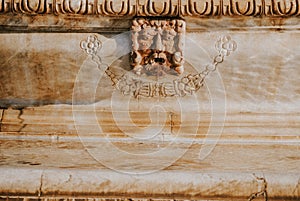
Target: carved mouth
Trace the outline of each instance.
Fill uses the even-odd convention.
[[[153,56],[153,60],[152,58],[153,63],[162,65],[166,63],[167,58],[165,54],[166,53],[159,52],[161,53],[155,53]]]
[[[163,58],[154,58],[154,62],[157,63],[161,64],[165,63],[165,59]]]

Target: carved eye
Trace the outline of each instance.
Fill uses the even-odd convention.
[[[139,38],[142,40],[150,40],[150,37],[146,35],[143,35]]]
[[[167,36],[166,37],[165,35],[164,40],[169,41],[173,40],[173,37],[169,35]]]

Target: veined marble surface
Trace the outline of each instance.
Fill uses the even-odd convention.
[[[186,65],[195,64],[192,68],[197,71],[204,70],[205,65],[209,64],[217,53],[214,47],[219,36],[228,35],[238,44],[238,49],[227,58],[218,68],[220,79],[223,83],[226,93],[227,111],[242,112],[297,112],[299,108],[298,70],[300,53],[298,42],[300,38],[298,31],[251,31],[247,32],[241,31],[217,31],[201,33],[188,33],[187,38],[193,42],[195,50],[187,48]],[[1,87],[0,100],[2,106],[23,106],[53,104],[71,104],[74,84],[80,69],[87,67],[90,74],[100,74],[95,64],[84,54],[79,45],[89,34],[57,34],[53,33],[43,34],[0,34],[1,58],[0,64],[1,68],[0,77]],[[86,100],[85,95],[91,93],[89,88],[82,92],[82,98],[78,98],[79,104],[92,103],[108,99],[114,88],[105,76],[98,85],[95,100]],[[109,58],[114,55],[115,42],[104,42],[108,39],[99,35],[99,39],[103,41],[105,46],[99,54],[104,59]],[[128,69],[128,57],[123,57],[114,61],[115,69]],[[207,98],[208,94],[204,91],[209,89],[209,85],[197,94],[200,98]],[[96,83],[99,77],[95,76],[93,81],[88,75],[83,82]],[[211,79],[215,78],[217,73]]]
[[[42,0],[14,1],[5,0],[0,2],[0,179],[0,199],[29,196],[37,198],[80,197],[130,197],[164,199],[249,200],[299,200],[299,176],[300,158],[299,154],[300,112],[299,74],[300,44],[298,0],[284,1],[196,1],[190,1],[186,6],[187,1],[151,1],[156,11],[145,6],[148,1],[128,1],[138,6],[126,13],[117,13],[103,14],[103,6],[97,11],[90,9],[94,2],[88,1],[90,6],[78,8],[78,1],[55,1],[57,7],[36,7]],[[217,71],[211,73],[207,76],[203,87],[192,96],[169,98],[137,98],[125,96],[113,87],[111,77],[101,76],[103,69],[94,62],[101,57],[101,63],[109,63],[113,73],[122,75],[130,70],[129,61],[130,38],[128,33],[118,37],[118,33],[129,30],[131,18],[138,12],[142,16],[181,16],[187,21],[185,75],[202,72],[207,64],[211,64],[218,53],[215,46],[220,37],[229,36],[237,45],[237,49],[218,63]],[[102,43],[97,58],[86,54],[81,48],[80,43],[91,35],[95,35]],[[214,5],[208,17],[195,12],[185,13],[183,9],[203,8],[199,2]],[[174,81],[182,77],[170,75],[146,80],[165,82]],[[170,6],[170,12],[163,13],[162,6]]]

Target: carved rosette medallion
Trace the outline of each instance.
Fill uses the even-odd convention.
[[[185,30],[186,26],[184,21],[180,19],[150,19],[138,18],[133,20],[132,29],[132,42],[131,65],[135,73],[139,75],[143,74],[150,75],[154,75],[161,76],[167,74],[172,74],[176,75],[184,73],[184,40]]]

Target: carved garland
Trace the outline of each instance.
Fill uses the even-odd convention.
[[[98,40],[97,36],[93,35],[88,37],[87,40],[81,42],[81,47],[86,53],[92,57],[92,59],[97,65],[100,71],[105,70],[106,75],[111,79],[112,85],[124,95],[129,95],[135,98],[142,97],[183,97],[187,95],[192,95],[200,89],[204,84],[205,79],[210,73],[215,71],[218,65],[223,62],[225,57],[230,55],[234,51],[236,50],[237,46],[236,42],[232,40],[230,36],[220,37],[215,46],[218,52],[211,64],[208,64],[203,71],[197,74],[190,74],[185,76],[180,79],[176,79],[170,82],[146,82],[138,76],[132,76],[128,74],[125,74],[121,76],[117,76],[106,64],[102,63],[102,59],[97,54],[98,50],[102,48],[101,42]]]
[[[41,14],[68,15],[95,15],[115,17],[123,16],[127,17],[140,16],[161,16],[200,17],[223,16],[282,16],[287,17],[300,15],[300,0],[0,0],[0,14],[11,13],[19,13],[32,15]]]

